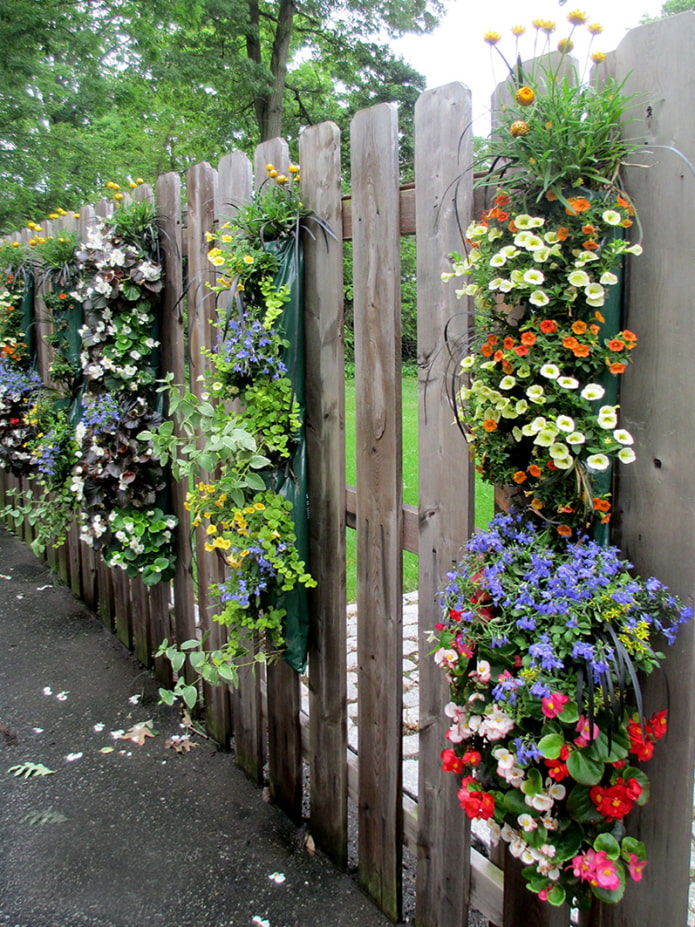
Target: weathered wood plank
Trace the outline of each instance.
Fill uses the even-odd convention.
[[[176,173],[170,172],[157,177],[157,211],[164,270],[164,284],[161,313],[161,334],[162,370],[173,373],[173,381],[180,389],[189,390],[185,366],[186,354],[186,336],[184,320],[184,301],[181,210],[181,179]],[[173,636],[180,643],[196,637],[195,608],[195,595],[193,575],[193,553],[190,515],[185,506],[187,487],[185,480],[177,481],[170,479],[169,486],[171,510],[178,520],[178,525],[174,531],[174,543],[177,554],[176,570],[173,581],[174,600],[173,609]],[[194,673],[187,662],[185,671],[189,682],[193,682]],[[165,407],[164,415],[170,419],[169,409]],[[175,422],[175,433],[180,436],[180,430]],[[162,639],[153,642],[157,647]]]
[[[402,891],[402,549],[402,413],[400,367],[400,249],[397,110],[388,103],[357,113],[351,124],[351,151],[353,187],[353,239],[356,405],[358,662],[359,768],[359,883],[390,918],[400,918]]]
[[[262,713],[260,680],[261,674],[256,672],[252,665],[240,668],[238,686],[230,691],[230,698],[235,757],[236,762],[252,780],[259,784],[262,780],[265,757],[265,743]],[[241,152],[232,152],[221,159],[218,166],[219,195],[218,200],[218,224],[233,218],[240,206],[251,199],[253,188],[253,170],[249,158]],[[255,649],[254,641],[249,640],[249,649]]]
[[[318,584],[310,594],[309,689],[311,824],[315,842],[341,869],[347,865],[347,709],[345,543],[345,487],[343,285],[342,246],[338,240],[325,240],[317,229],[315,240],[305,236],[305,276],[304,280],[306,356],[310,373],[306,379],[306,427],[310,531],[310,569]],[[304,131],[300,138],[300,160],[305,204],[337,231],[341,228],[340,164],[340,132],[333,123],[324,123]]]
[[[130,596],[128,604],[132,629],[134,653],[142,665],[149,668],[152,664],[153,638],[150,616],[148,593],[140,577],[130,577]]]
[[[301,817],[302,777],[301,733],[299,719],[300,706],[299,677],[283,660],[267,666],[268,728],[268,736],[270,791],[273,801],[280,805],[290,817],[297,820]],[[281,172],[286,172],[290,160],[287,143],[281,139],[272,139],[256,147],[254,159],[254,172],[257,189],[267,176],[265,165],[270,162]]]
[[[643,153],[633,159],[651,165],[648,169],[630,168],[626,173],[626,185],[640,213],[644,255],[627,260],[626,273],[628,299],[625,325],[640,337],[634,360],[621,385],[621,424],[635,436],[636,463],[619,467],[617,542],[641,576],[655,575],[688,602],[695,596],[695,498],[692,487],[692,436],[695,429],[695,397],[691,388],[684,388],[684,372],[692,369],[692,346],[695,341],[695,320],[691,308],[695,279],[690,218],[695,208],[695,186],[691,172],[676,154],[655,148],[652,156]],[[646,843],[649,864],[639,885],[629,884],[622,903],[594,912],[592,927],[633,927],[638,924],[685,924],[687,920],[695,731],[695,649],[692,622],[667,651],[665,670],[671,697],[664,679],[655,674],[645,685],[646,714],[669,706],[668,740],[658,746],[647,770],[651,783],[651,801],[629,818],[629,829]],[[631,31],[606,64],[619,80],[626,79],[625,92],[639,94],[624,126],[627,137],[646,138],[647,145],[672,145],[693,163],[695,159],[695,61],[691,52],[695,38],[695,13],[687,12]]]
[[[133,644],[132,627],[132,618],[129,605],[130,589],[127,576],[119,567],[111,571],[112,580],[114,617],[117,638],[127,647],[131,649]]]
[[[417,203],[417,256],[419,417],[419,617],[420,639],[419,682],[420,690],[418,840],[416,923],[422,927],[457,927],[467,921],[470,885],[468,861],[470,848],[469,829],[456,797],[457,779],[441,770],[440,754],[445,744],[446,720],[443,709],[449,698],[446,681],[430,656],[431,645],[426,636],[439,620],[437,592],[444,586],[446,573],[451,570],[473,526],[473,473],[463,436],[454,424],[447,389],[451,361],[444,335],[446,330],[453,341],[467,334],[470,317],[463,316],[466,306],[456,299],[453,286],[442,283],[441,273],[448,269],[447,254],[460,247],[459,223],[466,227],[472,214],[472,141],[470,132],[461,139],[461,127],[471,123],[471,92],[456,82],[420,95],[415,108],[415,168]]]
[[[402,504],[402,550],[417,554],[419,543],[419,514],[417,506]],[[352,486],[346,486],[345,495],[345,517],[346,527],[356,529],[357,497],[356,488]]]
[[[415,183],[402,184],[399,190],[399,226],[401,235],[414,235],[416,231],[416,202]],[[341,225],[343,240],[351,240],[353,236],[353,208],[351,196],[344,196],[343,200],[342,221]]]
[[[199,396],[205,387],[197,378],[209,368],[209,362],[202,353],[202,348],[212,348],[214,330],[208,320],[215,318],[215,295],[207,288],[206,283],[214,283],[215,275],[207,256],[210,247],[205,236],[213,227],[218,211],[218,186],[217,171],[205,162],[192,166],[188,173],[188,213],[186,230],[188,245],[188,302],[191,390]],[[208,647],[214,648],[223,642],[223,629],[211,619],[216,606],[208,591],[211,584],[220,582],[223,576],[219,559],[215,555],[205,551],[205,533],[202,526],[196,530],[196,550],[198,574],[198,595],[200,624],[202,632],[209,631]],[[231,730],[231,720],[227,687],[205,685],[206,722],[209,733],[223,747],[228,747]]]

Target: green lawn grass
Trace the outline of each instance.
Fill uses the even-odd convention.
[[[406,504],[417,506],[418,476],[418,429],[417,424],[418,382],[416,377],[406,376],[402,380],[403,432],[403,497]],[[348,485],[355,485],[356,480],[355,443],[355,379],[347,379],[345,408],[346,478]],[[492,518],[493,512],[492,490],[476,479],[475,498],[475,526],[485,525]],[[347,601],[353,603],[356,599],[356,532],[348,528],[346,540],[347,564]],[[403,560],[403,579],[404,593],[418,588],[418,559],[416,555],[404,551]]]

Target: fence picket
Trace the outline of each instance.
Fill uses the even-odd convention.
[[[207,282],[214,282],[214,271],[207,258],[209,247],[205,235],[213,229],[218,209],[218,188],[217,171],[205,162],[190,167],[188,174],[188,215],[187,228],[189,337],[191,381],[191,389],[199,397],[205,386],[197,379],[210,365],[201,350],[212,347],[213,329],[208,320],[214,317],[215,297],[206,287]],[[209,594],[209,586],[224,579],[221,564],[216,555],[205,551],[205,533],[202,526],[196,529],[196,549],[197,555],[199,618],[202,631],[210,631],[208,646],[215,648],[223,642],[223,629],[211,620],[215,607]],[[231,729],[228,693],[226,687],[204,684],[207,723],[212,737],[224,747],[228,747]]]
[[[261,784],[265,757],[265,744],[261,689],[261,674],[252,666],[240,667],[238,686],[230,691],[231,716],[234,739],[235,761],[255,783]],[[241,152],[232,152],[221,159],[218,165],[218,221],[222,223],[232,218],[241,205],[249,201],[253,190],[253,170],[249,158]],[[249,647],[253,647],[253,642],[249,642]]]
[[[402,796],[402,444],[400,357],[400,244],[397,110],[392,104],[382,104],[356,114],[351,125],[354,310],[355,341],[357,492],[357,548],[359,775],[359,882],[387,915],[397,921],[401,912],[403,819]]]
[[[305,312],[306,356],[313,371],[306,384],[306,425],[310,522],[310,570],[319,585],[310,593],[311,623],[309,662],[310,784],[312,833],[318,845],[340,868],[347,864],[347,684],[346,661],[345,521],[344,362],[343,339],[343,276],[341,240],[326,239],[316,227],[315,238],[305,235]],[[340,132],[331,122],[306,129],[300,137],[300,162],[307,206],[328,222],[338,237],[341,229]]]
[[[283,808],[289,816],[297,820],[301,818],[302,791],[302,753],[301,744],[299,676],[281,659],[266,668],[268,709],[268,734],[270,793],[273,800]],[[254,172],[256,189],[260,188],[267,176],[265,164],[272,163],[280,173],[286,172],[290,160],[287,143],[281,139],[271,139],[256,147],[254,158]]]
[[[446,722],[443,709],[449,699],[446,682],[429,654],[432,646],[426,638],[439,619],[437,595],[473,525],[473,468],[462,448],[463,438],[454,424],[446,387],[452,359],[442,344],[442,334],[447,328],[453,341],[465,336],[470,326],[465,304],[456,299],[453,286],[441,283],[441,273],[448,269],[447,253],[460,247],[460,226],[466,227],[472,214],[472,174],[466,170],[472,159],[472,133],[461,136],[461,127],[471,124],[470,92],[460,84],[452,84],[420,95],[415,108],[415,149],[418,309],[419,425],[420,468],[419,481],[419,611],[420,633],[419,685],[420,690],[418,840],[416,922],[423,927],[457,927],[466,921],[470,876],[465,860],[470,859],[469,829],[456,797],[456,779],[441,770],[440,753],[445,743]]]

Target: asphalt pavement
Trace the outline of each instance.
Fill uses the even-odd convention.
[[[303,927],[385,927],[389,924],[347,875],[339,872],[319,853],[309,853],[302,833],[235,767],[232,756],[182,726],[180,711],[159,704],[156,681],[24,544],[0,527],[0,927]]]

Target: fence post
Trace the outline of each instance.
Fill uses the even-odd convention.
[[[638,94],[623,130],[630,139],[646,138],[648,150],[629,159],[651,165],[648,169],[628,168],[626,185],[639,211],[644,254],[627,262],[627,327],[640,335],[634,364],[623,377],[621,423],[635,436],[636,463],[619,469],[618,542],[641,576],[655,575],[684,600],[692,602],[695,591],[692,566],[695,559],[695,498],[692,488],[692,436],[695,429],[695,397],[691,389],[684,389],[684,371],[691,370],[695,328],[691,306],[695,289],[695,267],[692,260],[692,216],[695,209],[695,178],[690,167],[675,153],[648,146],[671,145],[695,163],[695,62],[691,53],[695,36],[695,12],[686,12],[631,31],[606,63],[618,81],[626,79],[625,92]],[[651,801],[631,818],[646,845],[649,862],[640,885],[629,885],[622,903],[613,907],[603,906],[592,921],[593,927],[632,927],[637,924],[684,925],[687,921],[695,736],[693,721],[695,660],[692,622],[666,650],[665,672],[669,688],[657,673],[646,682],[646,715],[669,704],[669,732],[645,770],[651,781]]]
[[[319,847],[342,869],[347,864],[347,721],[345,542],[345,473],[342,221],[340,170],[340,131],[332,122],[305,129],[300,138],[300,161],[302,176],[302,195],[306,205],[329,224],[337,240],[327,238],[314,226],[315,239],[305,235],[305,255],[306,419],[310,529],[310,570],[319,585],[310,593],[311,625],[309,648],[309,693],[311,820],[312,833]]]
[[[457,927],[467,922],[470,882],[470,830],[456,798],[456,778],[441,771],[440,753],[446,743],[444,706],[449,700],[444,676],[434,663],[427,635],[440,619],[437,596],[473,526],[473,471],[464,438],[456,426],[447,393],[447,374],[451,374],[451,352],[471,328],[466,302],[455,299],[454,285],[442,283],[441,273],[450,269],[447,254],[462,247],[460,228],[466,228],[472,213],[472,132],[461,133],[471,122],[470,90],[455,82],[420,95],[415,108],[415,161],[417,252],[419,404],[419,667],[420,705],[416,923],[422,927]]]
[[[400,365],[400,238],[398,136],[397,109],[391,104],[382,104],[357,113],[351,124],[351,173],[353,185],[354,300],[356,407],[357,500],[359,788],[359,883],[390,918],[397,920],[401,911],[403,818],[402,795],[402,416]]]

